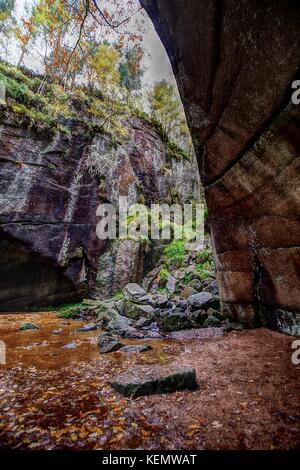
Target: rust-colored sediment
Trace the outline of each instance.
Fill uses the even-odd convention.
[[[115,353],[100,355],[97,349],[98,331],[83,333],[74,332],[83,322],[58,319],[55,313],[36,314],[12,314],[0,316],[0,339],[7,344],[7,365],[0,365],[0,448],[35,449],[124,449],[128,448],[155,449],[288,449],[300,448],[300,367],[292,364],[291,359],[293,338],[264,329],[241,332],[233,332],[226,336],[203,340],[166,341],[149,340],[154,350],[143,354],[129,354]],[[134,400],[125,398],[115,393],[107,384],[108,378],[134,364],[160,363],[165,364],[173,361],[196,368],[199,387],[195,392],[183,391],[167,395],[143,397]],[[19,332],[18,328],[25,321],[31,321],[39,326],[40,330]],[[76,342],[76,349],[65,350],[62,346],[71,342]],[[63,329],[61,334],[53,335],[52,330]],[[129,341],[136,344],[142,341]]]

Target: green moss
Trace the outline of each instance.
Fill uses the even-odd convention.
[[[74,318],[78,317],[80,311],[82,307],[82,303],[81,302],[79,303],[72,303],[63,305],[58,308],[59,309],[55,308],[58,313],[58,317],[67,319]]]
[[[181,265],[185,258],[186,253],[184,240],[173,240],[164,250],[164,255],[169,262],[174,264]]]
[[[182,283],[186,285],[188,285],[189,284],[191,280],[190,278],[190,274],[185,274],[182,279]]]
[[[168,158],[170,159],[174,158],[178,160],[185,159],[189,159],[189,155],[174,142],[170,141],[164,129],[163,128],[162,124],[152,118],[146,113],[139,110],[134,110],[133,115],[144,121],[148,124],[153,128],[154,128],[159,135],[161,139],[166,145],[166,153]]]
[[[157,293],[158,292],[161,294],[168,294],[168,290],[164,287],[160,287],[157,289]]]
[[[189,159],[189,155],[174,142],[169,141],[166,143],[167,157],[171,159],[174,158],[177,160],[185,159]]]
[[[208,249],[207,250],[203,250],[197,253],[196,258],[196,262],[198,263],[213,262],[213,257],[212,250]]]
[[[120,290],[115,293],[114,294],[112,298],[114,299],[112,300],[122,300],[126,297],[125,296],[122,290]]]

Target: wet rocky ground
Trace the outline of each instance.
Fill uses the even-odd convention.
[[[147,339],[152,348],[142,353],[113,352],[101,354],[98,345],[100,330],[78,331],[87,321],[58,318],[55,312],[35,314],[12,314],[0,316],[1,339],[7,345],[7,365],[0,365],[0,447],[8,449],[294,449],[300,446],[300,366],[292,365],[291,358],[293,337],[262,329],[221,334],[219,328],[205,328],[169,333],[169,338]],[[122,396],[109,385],[111,378],[137,365],[145,367],[178,365],[195,369],[198,389],[133,398]],[[126,346],[140,344],[142,340],[118,337]],[[23,323],[33,323],[39,329],[19,329]]]

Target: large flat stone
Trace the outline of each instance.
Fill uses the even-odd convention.
[[[172,392],[183,389],[195,389],[197,385],[196,382],[196,374],[193,368],[178,365],[162,366],[150,366],[134,366],[124,372],[113,377],[109,382],[110,384],[115,390],[124,395],[134,397],[145,395]]]

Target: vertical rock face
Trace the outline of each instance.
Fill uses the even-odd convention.
[[[97,180],[84,171],[85,150],[88,143],[83,129],[78,123],[71,128],[71,138],[58,133],[55,137],[38,134],[34,131],[20,127],[12,115],[1,124],[0,171],[0,199],[1,203],[0,220],[0,244],[1,248],[0,277],[1,290],[0,297],[0,307],[1,311],[32,308],[75,300],[83,296],[87,289],[89,280],[97,268],[98,256],[105,246],[96,238],[96,210],[99,203]]]
[[[272,1],[196,0],[181,1],[153,0],[142,0],[165,46],[175,73],[195,145],[201,178],[205,191],[217,259],[220,291],[227,312],[252,326],[262,319],[270,326],[281,328],[285,320],[292,323],[300,309],[300,256],[299,185],[300,109],[290,103],[292,94],[292,81],[299,78],[300,52],[300,6],[297,2],[285,0]]]
[[[158,133],[141,120],[133,118],[128,124],[128,137],[125,143],[116,145],[106,136],[100,133],[92,137],[86,126],[78,122],[67,122],[68,134],[45,135],[22,126],[19,116],[7,112],[1,121],[0,136],[0,259],[0,311],[9,311],[34,309],[80,299],[89,293],[94,297],[103,297],[116,291],[131,281],[140,280],[144,269],[144,252],[137,242],[130,240],[118,241],[114,243],[99,240],[96,233],[96,227],[99,220],[96,216],[97,207],[102,201],[117,204],[119,195],[128,196],[129,203],[169,201],[175,196],[172,192],[181,170],[181,187],[176,194],[183,201],[191,197],[198,197],[198,184],[195,161],[172,161],[167,158],[167,150]],[[102,173],[90,171],[96,163],[102,168]]]
[[[199,185],[196,159],[192,158],[168,158],[165,144],[155,130],[142,120],[132,117],[126,125],[127,135],[126,143],[112,145],[111,141],[104,136],[98,135],[94,138],[89,150],[88,165],[98,176],[100,180],[100,193],[104,199],[117,207],[120,196],[127,196],[129,206],[140,202],[150,208],[152,203],[163,203],[172,204],[177,202],[182,203],[199,198]],[[140,282],[143,276],[144,267],[148,262],[149,256],[147,256],[142,244],[136,240],[119,240],[109,244],[106,251],[100,256],[97,275],[91,293],[93,297],[108,296],[130,282]]]

